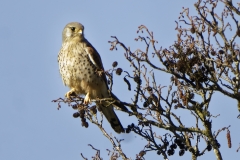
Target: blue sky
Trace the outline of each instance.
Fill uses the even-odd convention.
[[[64,160],[68,159],[75,160],[81,159],[80,152],[89,158],[96,153],[87,146],[89,143],[98,149],[102,149],[101,154],[104,159],[108,159],[106,149],[111,149],[111,144],[93,124],[88,129],[82,128],[80,120],[72,118],[74,111],[70,108],[64,105],[58,112],[56,104],[50,101],[63,96],[68,89],[63,84],[58,69],[57,58],[58,52],[61,46],[61,36],[62,30],[67,23],[74,21],[81,22],[85,27],[85,36],[100,53],[105,69],[110,69],[113,61],[117,60],[124,70],[130,65],[124,61],[123,50],[113,51],[109,50],[110,46],[108,41],[111,40],[110,36],[116,36],[123,42],[134,50],[141,47],[140,43],[135,42],[133,38],[137,37],[136,31],[138,26],[142,24],[146,25],[155,35],[155,39],[159,40],[159,46],[166,48],[173,44],[176,39],[175,23],[183,6],[191,8],[190,13],[196,12],[193,6],[194,1],[190,0],[148,1],[113,1],[109,0],[101,1],[91,1],[75,0],[61,1],[54,0],[50,1],[44,0],[40,1],[29,0],[19,1],[15,0],[11,1],[0,1],[0,69],[1,81],[0,86],[1,90],[0,121],[0,159],[7,160],[11,160],[15,159],[22,160],[31,159],[38,160],[47,159],[51,160],[53,159]],[[223,159],[235,159],[240,156],[236,152],[239,142],[238,130],[240,121],[236,118],[238,114],[236,107],[236,102],[219,94],[215,94],[211,108],[213,114],[222,116],[214,120],[214,131],[231,124],[230,130],[232,135],[233,142],[232,149],[227,149],[226,132],[222,133],[219,137]],[[136,154],[143,148],[145,141],[131,133],[126,135],[115,135],[119,138],[124,138],[125,140],[122,144],[123,149],[127,154],[127,156],[134,159]],[[122,100],[129,101],[131,93],[119,86],[115,85],[113,89],[114,93]],[[131,119],[125,117],[118,112],[120,118],[124,126],[131,124]],[[198,159],[215,159],[214,153],[210,152]],[[164,76],[158,78],[162,85],[168,85],[169,79]],[[159,157],[155,153],[147,155],[146,158],[151,159]],[[113,132],[106,122],[105,126],[108,131]],[[190,154],[188,154],[181,159],[190,159]],[[178,156],[174,156],[169,159],[179,159]],[[189,115],[185,115],[185,120]]]

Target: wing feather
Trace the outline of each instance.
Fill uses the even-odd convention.
[[[89,46],[86,47],[85,50],[88,55],[88,56],[90,60],[95,66],[99,71],[102,71],[100,75],[103,79],[105,83],[107,88],[108,88],[106,74],[105,76],[104,69],[101,59],[100,55],[98,53],[94,47],[92,47],[92,46],[89,42]]]

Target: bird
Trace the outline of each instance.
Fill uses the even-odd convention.
[[[76,22],[72,22],[67,24],[64,28],[62,32],[62,46],[59,52],[58,57],[59,70],[63,81],[64,85],[69,87],[71,89],[64,96],[70,99],[72,95],[85,95],[83,104],[90,104],[92,100],[96,99],[109,98],[118,99],[109,89],[106,76],[104,72],[104,69],[100,55],[90,42],[85,38],[84,33],[84,26],[80,23]],[[112,104],[106,101],[95,101],[96,105],[106,118],[115,132],[117,133],[121,133],[125,132],[123,127],[115,112],[114,111],[113,106],[117,107],[122,110],[128,110],[123,104],[116,102]]]

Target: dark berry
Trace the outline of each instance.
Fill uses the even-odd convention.
[[[209,144],[208,143],[207,150],[210,151],[212,150],[212,146]]]
[[[135,76],[134,79],[135,82],[139,84],[143,83],[142,82],[140,78],[141,77]]]
[[[181,149],[179,152],[179,156],[182,156],[185,152],[185,150]]]
[[[148,92],[149,91],[152,91],[152,88],[151,87],[147,87]]]
[[[135,128],[133,127],[135,126],[133,122],[131,125],[131,128]]]
[[[73,109],[77,109],[78,107],[78,105],[76,104],[72,106]]]
[[[86,118],[81,118],[82,123],[83,122],[86,122]]]
[[[81,117],[79,118],[84,118],[84,114],[82,113],[81,112],[79,116]]]
[[[118,64],[117,60],[116,62],[115,60],[112,65],[114,67],[116,67]]]
[[[146,107],[144,108],[148,107],[149,104],[146,100],[143,104],[143,107]]]
[[[177,99],[173,99],[173,103],[177,103],[179,101]]]
[[[131,129],[129,128],[127,128],[126,131],[126,133],[130,133]]]
[[[180,144],[179,147],[181,149],[185,149],[185,145],[184,144]]]
[[[84,127],[87,128],[88,128],[89,125],[88,122],[84,122]]]
[[[116,71],[117,76],[118,75],[122,75],[121,74],[123,70],[121,68],[117,68]]]
[[[220,54],[224,54],[224,51],[223,50],[219,50],[218,53]]]
[[[80,113],[79,112],[75,112],[73,115],[74,118],[78,118],[80,115]]]
[[[168,146],[169,144],[169,142],[165,141],[164,144],[164,146]]]
[[[171,145],[170,148],[175,149],[177,148],[177,145],[175,143]]]
[[[168,155],[170,156],[174,154],[176,152],[172,149],[169,149],[167,152]]]

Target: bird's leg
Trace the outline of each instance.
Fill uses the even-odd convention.
[[[86,104],[86,105],[90,103],[91,101],[89,94],[89,92],[88,92],[85,97],[84,100],[84,104]]]
[[[75,90],[75,89],[73,88],[65,94],[65,98],[66,96],[69,100],[71,97],[71,96],[75,96],[76,95]]]

